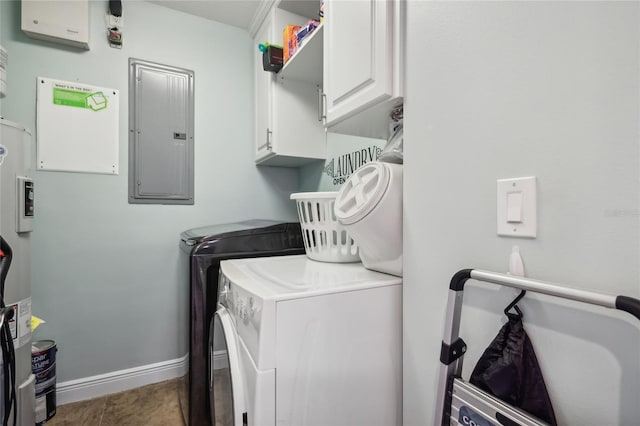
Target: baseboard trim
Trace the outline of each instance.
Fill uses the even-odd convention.
[[[216,370],[222,369],[224,368],[228,368],[228,357],[226,351],[214,351],[213,364],[213,369]]]
[[[118,371],[69,381],[58,383],[56,387],[56,397],[58,405],[90,399],[147,385],[184,376],[188,370],[188,354],[181,358],[166,361]]]

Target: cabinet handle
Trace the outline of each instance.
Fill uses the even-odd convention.
[[[266,149],[270,151],[272,149],[271,142],[271,138],[272,132],[268,127],[266,130]]]
[[[318,106],[317,117],[319,122],[321,122],[323,117],[323,95],[322,90],[318,85],[317,89],[318,101]]]
[[[323,123],[326,123],[327,115],[327,97],[325,93],[322,93],[322,119]]]

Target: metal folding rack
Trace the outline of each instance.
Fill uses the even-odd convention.
[[[451,425],[460,425],[494,426],[498,424],[508,426],[530,426],[547,424],[533,416],[494,397],[461,378],[463,357],[466,350],[466,345],[459,335],[464,285],[468,279],[472,279],[572,300],[619,310],[625,311],[640,319],[640,300],[631,297],[607,295],[563,287],[556,284],[492,272],[470,269],[465,269],[456,273],[451,279],[447,307],[447,314],[440,358],[441,362],[435,420],[434,424]]]

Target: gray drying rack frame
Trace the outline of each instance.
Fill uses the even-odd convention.
[[[473,418],[466,417],[466,424],[489,426],[495,423],[508,426],[528,425],[545,425],[542,421],[502,401],[466,382],[461,378],[463,357],[467,347],[459,335],[464,286],[467,280],[471,279],[515,288],[605,307],[625,311],[640,319],[640,300],[631,297],[600,294],[561,286],[557,284],[486,271],[471,269],[465,269],[456,273],[451,279],[448,300],[444,334],[440,358],[441,364],[439,377],[438,394],[434,424],[449,425],[459,424],[458,420],[466,415],[460,412],[461,409],[471,410]]]

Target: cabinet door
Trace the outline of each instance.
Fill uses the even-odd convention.
[[[274,98],[273,123],[274,131],[272,142],[274,147],[274,151],[281,159],[271,161],[272,165],[297,166],[307,163],[316,159],[324,159],[326,155],[326,136],[323,125],[319,120],[318,101],[318,88],[310,84],[293,80],[280,79],[275,83]]]
[[[264,71],[262,63],[262,55],[257,52],[254,63],[255,93],[255,158],[256,162],[274,155],[272,149],[272,135],[273,131],[272,122],[274,80],[273,73]],[[259,44],[266,41],[270,42],[274,41],[272,28],[273,16],[270,11],[256,35],[254,42],[256,49]]]
[[[393,76],[393,39],[394,1],[388,0],[327,0],[325,4],[324,55],[323,78],[326,97],[326,125],[330,126],[394,95]]]

